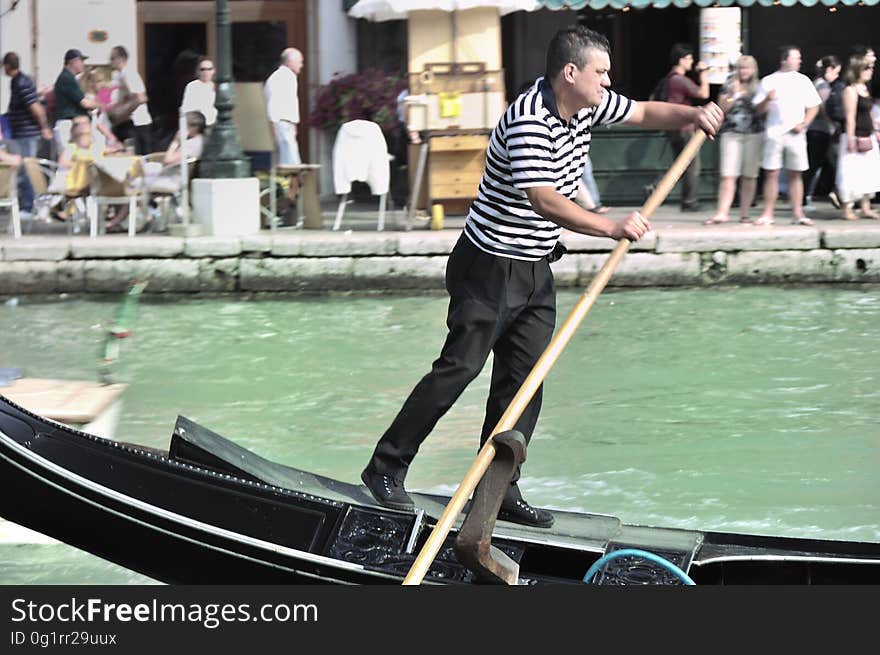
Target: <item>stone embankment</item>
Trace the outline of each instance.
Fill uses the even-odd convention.
[[[443,289],[446,259],[460,233],[458,229],[435,231],[368,232],[282,231],[240,238],[145,236],[104,236],[94,239],[83,237],[33,236],[0,240],[0,295],[60,293],[112,293],[123,291],[132,279],[149,279],[148,293],[313,292],[332,290],[374,290]],[[758,228],[749,225],[668,227],[656,229],[632,247],[609,282],[609,286],[700,286],[730,284],[880,283],[880,224],[864,222],[855,225],[830,222],[813,227],[789,226]],[[616,242],[611,240],[567,233],[562,237],[569,253],[554,265],[558,287],[585,287],[600,268]]]

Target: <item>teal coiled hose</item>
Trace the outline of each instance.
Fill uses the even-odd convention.
[[[604,564],[612,560],[620,557],[631,556],[643,558],[655,563],[661,566],[675,575],[686,585],[697,585],[684,571],[674,564],[663,558],[653,553],[638,549],[621,549],[605,555],[595,562],[588,570],[583,578],[583,583],[588,583]]]

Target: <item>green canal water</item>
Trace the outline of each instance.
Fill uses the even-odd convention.
[[[547,378],[543,409],[520,484],[530,502],[550,507],[613,514],[628,523],[829,539],[880,541],[880,286],[853,288],[743,288],[607,291],[601,296]],[[336,295],[293,298],[142,299],[135,312],[134,337],[124,342],[121,378],[130,384],[117,437],[124,440],[167,449],[176,415],[182,414],[268,458],[354,483],[374,445],[415,382],[427,371],[444,338],[446,299],[443,295],[401,296]],[[21,366],[29,376],[94,379],[99,345],[120,299],[24,299],[0,307],[0,366]],[[411,489],[452,493],[474,458],[489,379],[488,366],[427,440],[406,481]],[[62,544],[0,546],[0,584],[144,583],[150,580]],[[579,292],[559,293],[559,325],[579,298]]]

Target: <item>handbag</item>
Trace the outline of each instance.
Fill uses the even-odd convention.
[[[124,123],[130,120],[133,113],[139,104],[136,94],[131,93],[127,85],[124,80],[120,80],[117,90],[117,95],[116,102],[108,106],[106,112],[111,125],[115,127]]]
[[[856,151],[862,153],[871,151],[873,148],[873,144],[871,136],[857,136],[856,139]]]

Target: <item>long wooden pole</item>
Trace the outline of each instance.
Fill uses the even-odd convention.
[[[603,289],[631,244],[628,239],[621,239],[570,314],[532,369],[467,472],[403,581],[403,585],[419,585],[425,576],[457,517],[494,458],[495,448],[491,438],[496,434],[512,429],[567,344]],[[641,208],[641,214],[647,218],[660,206],[697,153],[705,139],[705,133],[698,129]]]

